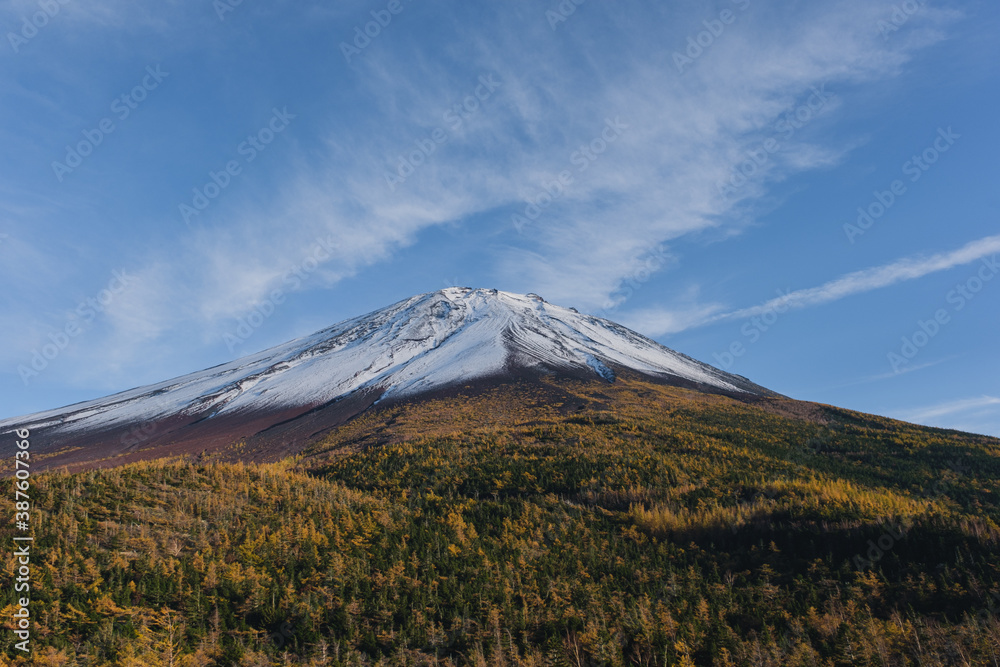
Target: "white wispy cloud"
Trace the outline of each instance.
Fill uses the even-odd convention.
[[[992,413],[1000,416],[1000,398],[984,395],[985,396],[956,400],[919,408],[903,411],[904,418],[916,422],[932,421],[938,419],[985,408],[989,408]]]
[[[581,30],[551,31],[541,6],[528,2],[492,7],[495,20],[462,26],[447,53],[449,68],[434,61],[396,24],[354,63],[359,95],[372,110],[361,118],[331,118],[325,138],[285,164],[263,205],[251,197],[216,202],[200,230],[150,252],[136,270],[141,287],[110,316],[116,356],[141,355],[146,342],[182,329],[217,337],[273,291],[329,287],[387,260],[429,228],[479,217],[496,229],[495,273],[508,287],[540,292],[553,302],[570,301],[582,309],[600,310],[633,273],[644,249],[714,228],[727,235],[742,225],[737,209],[765,192],[768,184],[803,171],[835,165],[859,140],[823,141],[822,127],[837,117],[838,88],[896,76],[916,51],[944,38],[944,29],[955,16],[928,10],[912,22],[921,35],[884,41],[873,27],[885,10],[860,0],[842,0],[775,13],[766,2],[754,2],[684,74],[675,69],[673,52],[684,48],[688,34],[702,29],[703,8],[680,9],[651,21],[664,8],[635,8],[589,4],[578,9]],[[446,127],[444,113],[474,89],[479,75],[494,73],[501,87],[396,191],[387,188],[384,173],[436,127]],[[808,126],[782,142],[781,152],[730,198],[720,196],[719,187],[747,157],[747,150],[776,133],[776,124],[825,85],[833,96]],[[799,308],[915,277],[923,269],[901,265],[855,274],[794,295]],[[754,310],[720,314],[722,305],[690,303],[677,312],[648,310],[629,315],[641,330],[657,335]],[[519,236],[509,218],[563,170],[572,171],[574,183]],[[336,237],[337,248],[297,287],[285,281],[317,237]],[[578,149],[599,139],[609,117],[629,127],[581,172]],[[93,19],[112,25],[130,11],[120,2],[95,5]],[[607,52],[595,57],[589,31],[599,27]],[[459,20],[442,12],[442,31]]]
[[[607,246],[671,241],[712,227],[741,225],[737,207],[762,195],[769,183],[803,171],[834,165],[861,142],[857,137],[823,143],[821,128],[837,116],[839,88],[896,75],[916,48],[928,45],[928,36],[918,42],[901,40],[888,44],[872,29],[884,9],[867,4],[840,2],[777,17],[765,6],[748,10],[684,75],[678,75],[670,58],[673,48],[651,47],[648,63],[612,69],[593,64],[596,100],[573,101],[550,92],[557,107],[566,109],[563,131],[572,138],[554,159],[535,159],[536,168],[523,190],[537,195],[541,183],[562,169],[574,145],[590,140],[602,113],[621,114],[631,128],[569,188],[570,192],[527,229],[531,246],[505,256],[501,269],[505,277],[531,285],[553,299],[572,299],[597,307],[628,277],[627,252],[608,262]],[[728,198],[720,197],[719,184],[730,178],[758,142],[777,135],[782,150],[747,183]],[[831,97],[807,126],[788,139],[775,129],[782,118],[807,102],[824,84]],[[535,76],[553,90],[565,89],[558,82],[563,66],[558,55],[534,60]],[[622,19],[616,26],[633,32],[634,40],[646,47],[648,33]],[[686,36],[668,33],[656,38],[680,50]],[[927,25],[944,26],[953,16],[924,15]],[[581,261],[580,244],[566,239],[584,239],[592,246],[583,254],[594,261]],[[504,58],[518,49],[504,49]]]
[[[468,34],[463,55],[469,67],[448,73],[403,49],[372,49],[356,64],[380,113],[348,135],[332,130],[329,164],[300,169],[283,184],[284,193],[267,210],[240,216],[231,229],[260,240],[225,244],[206,239],[197,246],[212,249],[195,264],[212,267],[200,312],[206,317],[231,316],[271,290],[297,251],[282,249],[301,244],[321,232],[345,237],[344,254],[331,259],[322,285],[330,285],[392,255],[425,228],[496,210],[489,224],[513,238],[497,256],[496,272],[506,284],[540,292],[553,301],[570,300],[586,309],[600,309],[631,274],[638,249],[720,225],[741,201],[758,196],[769,180],[835,163],[857,143],[822,145],[798,132],[754,181],[728,200],[719,196],[719,183],[730,177],[755,142],[773,134],[779,118],[805,103],[824,83],[832,97],[815,122],[836,114],[836,85],[894,76],[915,50],[934,40],[884,42],[873,29],[882,8],[847,1],[788,15],[779,22],[765,7],[749,9],[688,72],[677,73],[671,54],[685,45],[685,22],[653,36],[644,22],[648,17],[593,5],[589,20],[605,24],[610,43],[632,43],[647,53],[646,59],[596,59],[588,55],[588,44],[555,40],[543,16],[525,25],[523,15],[497,11],[497,29]],[[443,113],[475,88],[477,73],[494,73],[502,83],[493,100],[470,117],[395,193],[387,189],[383,175],[434,128],[444,126]],[[573,172],[574,183],[518,237],[509,217],[565,169]],[[599,138],[608,118],[617,118],[629,128],[582,172],[578,170],[579,148]],[[714,309],[703,306],[681,316],[669,315],[674,328]],[[928,25],[944,24],[950,19],[924,15]],[[697,13],[689,13],[690,27],[698,27]]]
[[[885,265],[852,272],[816,287],[792,291],[755,306],[721,312],[717,304],[705,309],[703,318],[691,317],[691,309],[680,312],[664,309],[649,309],[633,315],[633,322],[644,325],[643,333],[656,336],[723,321],[746,319],[770,312],[805,308],[825,304],[851,296],[887,287],[981,260],[1000,252],[1000,234],[975,240],[956,250],[931,255],[904,258]]]
[[[678,332],[701,325],[707,321],[722,308],[719,304],[710,304],[701,306],[691,306],[686,308],[669,310],[656,308],[631,310],[619,319],[626,325],[635,330],[650,336],[657,336]]]
[[[942,363],[951,361],[956,357],[952,355],[924,363],[905,366],[896,371],[874,374],[849,382],[832,386],[825,389],[839,389],[847,387],[862,385],[890,379],[897,379],[902,375],[919,371],[936,366]]]
[[[915,408],[885,411],[892,417],[911,422],[934,427],[951,429],[1000,437],[1000,397],[984,395],[980,396],[946,401],[939,403]]]
[[[23,27],[23,20],[33,21],[36,28],[41,24],[41,30],[46,30],[50,25],[68,24],[76,28],[84,25],[92,29],[96,27],[114,29],[145,30],[149,29],[166,30],[169,24],[167,12],[173,15],[184,6],[182,0],[165,0],[155,5],[148,5],[121,0],[105,0],[82,3],[56,1],[56,5],[46,3],[44,8],[36,0],[8,0],[0,11],[19,35]],[[34,18],[39,12],[46,14],[47,20]]]
[[[762,304],[714,316],[705,322],[748,318],[779,308],[797,309],[824,304],[850,296],[882,288],[977,261],[1000,252],[1000,234],[973,241],[954,251],[938,253],[928,257],[917,257],[905,258],[883,266],[853,272],[814,288],[797,290],[770,300]]]

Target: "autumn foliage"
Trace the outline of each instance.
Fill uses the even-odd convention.
[[[11,664],[58,665],[763,665],[1000,665],[1000,440],[925,428],[832,408],[799,404],[778,398],[747,403],[627,378],[611,384],[551,379],[382,408],[339,428],[302,456],[271,465],[170,460],[74,474],[52,473],[34,477],[33,662],[16,656],[10,631],[1,640]],[[13,589],[0,590],[4,619],[10,619]]]

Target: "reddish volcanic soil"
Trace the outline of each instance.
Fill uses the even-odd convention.
[[[63,469],[73,472],[87,469],[112,467],[132,462],[179,456],[200,460],[263,462],[276,461],[301,452],[336,428],[368,410],[382,396],[377,390],[351,394],[328,404],[264,412],[227,414],[210,417],[180,416],[107,430],[61,435],[46,429],[32,431],[30,439],[35,471]],[[472,395],[501,386],[530,384],[536,396],[539,388],[551,403],[565,403],[569,397],[543,378],[563,377],[607,386],[607,381],[580,374],[540,375],[536,372],[518,369],[503,376],[478,380],[401,399],[383,401],[380,406],[388,407],[399,402],[413,402]],[[788,399],[725,392],[681,379],[655,379],[624,369],[615,369],[621,378],[635,378],[710,394],[723,395],[777,411],[795,410]],[[813,417],[803,403],[796,416],[807,418]],[[8,441],[0,449],[9,449]]]

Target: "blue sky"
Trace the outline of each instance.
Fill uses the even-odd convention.
[[[1000,435],[998,234],[1000,6],[990,2],[724,0],[720,2],[376,2],[130,1],[12,0],[1,7],[0,104],[0,305],[0,418],[56,407],[222,363],[422,292],[460,285],[539,293],[549,301],[620,321],[671,347],[791,396],[935,425]]]

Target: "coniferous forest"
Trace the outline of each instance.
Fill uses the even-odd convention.
[[[12,632],[3,633],[5,664],[82,666],[309,665],[754,665],[875,666],[1000,665],[1000,441],[778,398],[748,403],[631,378],[608,384],[561,379],[509,384],[374,410],[338,428],[300,456],[266,464],[241,463],[239,442],[215,457],[151,461],[76,473],[53,471],[32,478],[34,657],[17,657]],[[9,586],[2,591],[5,620],[11,618],[15,595]],[[8,555],[5,574],[12,579],[16,561]]]

